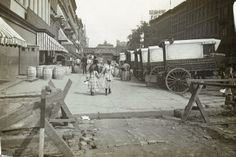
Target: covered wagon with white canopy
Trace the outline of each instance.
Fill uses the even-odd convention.
[[[144,75],[146,83],[158,83],[163,84],[163,82],[168,89],[173,92],[178,93],[183,93],[189,90],[188,89],[187,78],[196,77],[204,77],[208,75],[213,75],[213,72],[218,69],[215,58],[215,57],[211,55],[215,53],[219,46],[221,40],[215,39],[196,39],[192,40],[186,40],[166,41],[168,40],[163,41],[157,46],[149,46],[146,52],[141,51],[142,55],[147,55],[142,57],[147,63],[143,62],[144,67],[143,68]],[[147,56],[147,59],[145,60],[146,56]]]

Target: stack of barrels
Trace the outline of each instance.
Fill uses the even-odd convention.
[[[36,77],[36,68],[32,66],[29,66],[27,69],[27,78],[30,79],[35,79]]]
[[[44,66],[43,71],[43,78],[44,80],[48,80],[52,79],[53,73],[53,68],[55,67],[49,66]]]
[[[72,70],[70,67],[50,65],[41,65],[36,67],[30,66],[27,69],[27,78],[29,79],[33,79],[37,78],[41,79],[41,78],[45,80],[49,80],[53,78],[54,79],[63,79],[64,75],[68,75],[71,74],[71,70]]]
[[[36,70],[37,72],[37,78],[43,78],[43,70],[44,66],[37,66]]]
[[[64,75],[65,72],[64,67],[58,66],[56,66],[53,71],[53,78],[56,79],[63,79]]]
[[[122,72],[121,70],[121,80],[128,81],[131,79],[130,72],[130,71],[123,70]]]
[[[73,68],[73,72],[75,73],[79,73],[81,68],[80,67],[79,65],[74,65]]]

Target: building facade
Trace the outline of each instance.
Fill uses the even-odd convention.
[[[157,45],[161,40],[169,38],[173,38],[176,40],[191,39],[210,38],[214,38],[221,39],[221,43],[218,51],[224,53],[228,56],[236,56],[236,37],[234,32],[233,21],[233,4],[234,0],[228,0],[224,1],[220,0],[187,0],[176,7],[168,11],[156,19],[150,21],[150,26],[153,32],[151,36],[146,39],[148,43],[152,43],[149,45]]]
[[[9,43],[1,41],[0,52],[0,79],[13,79],[20,74],[26,74],[27,68],[29,66],[37,66],[40,64],[54,64],[58,61],[64,61],[78,58],[80,50],[83,50],[82,40],[86,39],[82,22],[77,16],[75,12],[76,8],[75,0],[9,0],[7,1],[0,1],[0,16],[6,24],[12,29],[25,41],[25,45],[17,44],[13,45]],[[2,29],[0,33],[4,33]]]
[[[99,60],[104,62],[104,63],[108,60],[115,60],[119,54],[118,50],[113,45],[108,43],[106,41],[102,44],[98,44],[97,47],[90,47],[84,48],[84,54],[88,55],[92,55],[96,56]]]

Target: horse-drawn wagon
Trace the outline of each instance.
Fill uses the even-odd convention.
[[[166,40],[161,42],[158,46],[150,46],[147,48],[143,48],[136,51],[136,59],[138,56],[139,60],[136,64],[138,67],[137,69],[138,73],[137,77],[145,79],[148,84],[153,83],[163,84],[171,91],[177,93],[182,93],[187,92],[189,88],[187,82],[187,78],[203,78],[209,76],[213,76],[218,69],[216,57],[212,56],[216,51],[220,44],[220,40],[214,39],[196,39],[194,40],[182,40],[170,41]]]

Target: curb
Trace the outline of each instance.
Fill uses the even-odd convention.
[[[101,113],[97,112],[99,113],[78,114],[74,114],[74,116],[79,117],[86,115],[87,116],[92,120],[93,119],[121,119],[138,118],[160,118],[164,116],[173,116],[173,110],[162,110],[160,111],[148,111],[138,112],[140,111],[134,112],[125,112]]]

